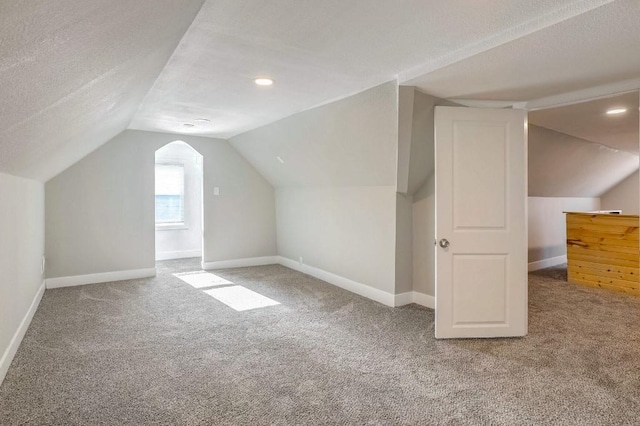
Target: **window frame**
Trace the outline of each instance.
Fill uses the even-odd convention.
[[[187,222],[187,213],[186,208],[187,204],[186,195],[187,178],[185,161],[177,159],[161,159],[155,161],[154,166],[154,218],[155,228],[157,231],[180,230],[185,230],[189,229]],[[183,180],[182,181],[182,221],[178,222],[155,222],[156,203],[155,196],[157,195],[155,192],[155,180],[156,176],[155,173],[157,165],[172,166],[177,166],[181,167]]]

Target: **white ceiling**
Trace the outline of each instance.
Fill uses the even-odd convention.
[[[413,85],[428,93],[441,97],[461,100],[466,99],[500,101],[528,101],[606,84],[640,77],[640,56],[637,51],[640,43],[640,0],[618,0],[601,7],[500,46],[419,77],[407,80],[404,84]]]
[[[46,181],[125,129],[136,110],[200,8],[203,0],[67,0],[55,1],[0,1],[0,171]]]
[[[637,154],[640,150],[639,119],[639,93],[635,91],[629,93],[570,105],[529,112],[529,123],[613,148]],[[627,108],[627,112],[617,115],[607,115],[606,110],[619,107]]]
[[[33,0],[29,2],[0,1],[0,171],[46,181],[128,127],[138,129],[227,138],[394,79],[416,85],[429,94],[458,98],[527,100],[602,83],[637,77],[640,72],[640,56],[636,52],[640,34],[640,2],[633,0],[524,0],[397,0],[304,1],[300,0],[208,0],[200,10],[203,0]],[[266,75],[277,81],[272,88],[256,88],[251,79]],[[190,129],[182,125],[199,117],[211,121]]]
[[[495,0],[472,1],[464,0],[410,0],[399,1],[377,0],[326,0],[320,1],[276,0],[267,2],[259,0],[209,0],[205,4],[130,124],[130,128],[227,138],[321,104],[356,93],[402,75],[422,73],[491,48],[604,4],[611,0],[545,0],[529,1]],[[258,76],[270,76],[276,80],[275,87],[257,88],[251,79]],[[187,128],[183,125],[199,118],[210,119],[210,124]]]

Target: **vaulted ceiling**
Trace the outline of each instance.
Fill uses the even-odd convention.
[[[525,100],[627,78],[640,72],[640,63],[634,48],[640,40],[637,24],[640,17],[640,3],[633,0],[541,0],[533,2],[449,0],[406,0],[391,2],[384,0],[321,1],[279,0],[207,0],[162,0],[34,0],[0,2],[0,171],[46,181],[127,128],[227,138],[294,114],[397,78],[402,83],[415,84],[435,96]],[[256,88],[251,79],[265,75],[277,80],[272,88]],[[210,120],[192,127],[183,126],[198,118]]]
[[[0,1],[0,171],[45,180],[60,172],[125,129],[202,5],[202,0],[79,0],[39,1]]]
[[[640,164],[638,154],[640,150],[639,107],[639,91],[633,92],[567,105],[534,111],[528,113],[529,121],[529,195],[552,197],[556,196],[569,197],[599,197],[636,171]],[[624,109],[624,112],[617,114],[606,114],[611,109]]]
[[[616,150],[562,133],[530,124],[529,129],[528,158],[528,196],[547,197],[599,197],[611,189],[638,170],[639,163],[637,155],[622,151]]]
[[[268,1],[244,0],[217,0],[206,3],[131,123],[134,129],[189,133],[222,138],[227,138],[329,101],[359,92],[395,78],[399,75],[438,61],[455,61],[477,52],[478,46],[490,48],[580,13],[607,2],[600,1],[548,0],[529,1],[497,0],[482,1],[454,0],[389,1],[385,0],[333,0],[311,1],[289,0]],[[257,90],[252,80],[260,76],[269,76],[277,81],[273,88]],[[209,119],[210,123],[190,128],[183,127],[199,118]]]
[[[635,88],[639,88],[640,68],[640,56],[638,50],[640,39],[640,2],[633,0],[618,0],[530,34],[425,74],[409,79],[406,83],[436,96],[460,101],[464,99],[515,102],[524,102],[627,80],[632,80]]]
[[[640,94],[636,90],[628,93],[573,104],[533,111],[528,114],[529,123],[592,142],[617,150],[638,154],[640,150],[639,103]],[[624,109],[625,111],[619,114],[606,114],[611,109]]]

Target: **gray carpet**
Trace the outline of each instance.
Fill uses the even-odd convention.
[[[599,425],[640,424],[640,300],[630,296],[576,286],[562,281],[562,267],[530,274],[530,334],[522,339],[437,341],[433,337],[433,311],[413,305],[392,309],[280,266],[245,268],[215,272],[231,281],[282,303],[278,305],[239,313],[172,276],[171,272],[197,270],[197,263],[191,260],[161,262],[157,278],[47,291],[0,391],[0,424],[63,424],[67,425],[118,424],[256,425],[383,424],[568,424]]]

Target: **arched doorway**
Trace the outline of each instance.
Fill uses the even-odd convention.
[[[203,248],[203,156],[188,144],[182,141],[174,141],[162,147],[155,152],[155,256],[156,260],[163,260],[198,257],[202,258]]]

